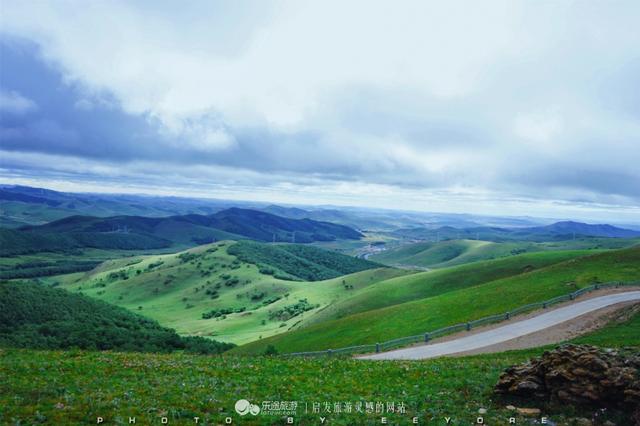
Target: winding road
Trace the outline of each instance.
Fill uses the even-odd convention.
[[[408,360],[425,359],[454,354],[482,348],[507,341],[552,327],[580,316],[609,306],[625,302],[640,301],[640,291],[630,291],[597,297],[558,308],[524,320],[499,327],[475,334],[449,341],[418,346],[358,357],[358,359],[375,360]]]

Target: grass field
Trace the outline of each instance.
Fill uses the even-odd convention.
[[[476,262],[463,265],[426,272],[421,272],[379,282],[365,288],[355,293],[350,297],[342,299],[309,317],[303,324],[307,325],[317,323],[328,320],[340,318],[357,313],[421,299],[452,291],[475,286],[484,283],[529,272],[571,259],[591,254],[587,251],[555,251],[519,255],[495,260]]]
[[[319,423],[318,415],[305,412],[305,404],[311,412],[313,403],[341,403],[392,402],[405,404],[406,414],[387,414],[390,424],[409,424],[412,417],[417,416],[422,424],[433,421],[444,425],[444,417],[452,417],[453,424],[472,424],[480,408],[486,408],[485,424],[503,424],[513,413],[505,408],[509,402],[496,399],[491,392],[500,373],[507,367],[541,353],[543,348],[531,350],[461,358],[445,358],[423,361],[398,361],[366,362],[341,358],[289,359],[266,357],[212,357],[177,354],[165,355],[65,351],[0,350],[0,424],[95,424],[96,416],[102,416],[108,424],[127,424],[129,416],[135,416],[140,424],[159,423],[162,416],[168,417],[171,424],[193,424],[193,416],[199,416],[202,424],[221,424],[227,416],[243,424],[282,424],[282,417],[262,414],[240,418],[233,409],[236,399],[244,398],[258,404],[264,401],[297,401],[296,424]],[[580,343],[596,343],[603,346],[640,346],[640,315],[636,314],[629,322],[615,325],[579,339]],[[375,414],[375,405],[372,413],[324,413],[331,425],[380,424],[381,414]],[[557,425],[567,425],[573,417],[591,417],[592,412],[562,407],[536,405]],[[613,420],[624,424],[620,413],[609,413]],[[517,406],[537,406],[521,402]],[[519,416],[518,423],[529,421]]]
[[[270,338],[247,344],[231,351],[237,353],[260,353],[269,345],[273,345],[280,353],[345,347],[360,344],[369,344],[422,333],[450,325],[504,312],[526,304],[546,300],[598,282],[636,280],[640,277],[640,247],[615,251],[611,251],[569,260],[529,272],[421,299],[363,312],[335,320],[326,321]]]
[[[79,292],[122,306],[158,321],[163,325],[175,329],[181,334],[206,336],[238,344],[246,343],[282,333],[289,330],[355,313],[418,299],[525,272],[586,254],[583,252],[562,252],[536,253],[424,273],[413,274],[409,271],[387,268],[377,268],[322,281],[313,282],[284,280],[262,272],[263,267],[241,261],[227,252],[234,242],[222,242],[192,249],[176,254],[141,256],[109,260],[93,271],[62,277],[54,277],[42,281],[55,283],[72,292]],[[293,316],[275,314],[280,310],[294,308]],[[203,314],[218,315],[204,320]],[[307,305],[301,305],[303,299]]]
[[[376,268],[328,280],[312,282],[283,280],[262,272],[259,266],[240,261],[226,252],[232,242],[223,242],[198,247],[178,254],[142,256],[107,261],[93,271],[43,281],[56,282],[69,291],[82,293],[129,309],[158,321],[163,325],[177,330],[180,334],[210,336],[220,340],[236,343],[243,343],[280,333],[330,304],[379,281],[403,275],[409,272],[388,268]],[[203,314],[225,309],[232,311],[209,319],[203,319]],[[277,311],[289,308],[289,314],[276,315]],[[300,307],[300,300],[306,300],[307,305]]]
[[[390,265],[397,265],[436,268],[443,268],[477,261],[494,259],[526,253],[554,250],[597,250],[626,248],[640,243],[639,239],[602,238],[579,238],[581,239],[563,241],[538,243],[525,241],[519,242],[496,242],[472,240],[450,240],[438,242],[421,242],[404,244],[371,256],[370,260]]]
[[[39,278],[39,282],[58,286],[115,304],[153,319],[183,335],[202,336],[246,346],[237,352],[260,352],[273,341],[279,351],[325,349],[381,341],[418,333],[499,312],[533,301],[543,300],[599,280],[637,278],[640,274],[637,267],[624,268],[627,253],[638,253],[633,249],[613,252],[588,250],[549,250],[504,257],[425,272],[419,272],[390,268],[375,268],[320,281],[299,281],[297,269],[304,268],[304,274],[318,276],[340,273],[340,268],[359,268],[376,266],[363,261],[324,251],[318,257],[316,248],[287,245],[271,245],[255,260],[247,263],[228,252],[238,242],[224,241],[170,254],[135,255],[107,260],[91,271]],[[32,255],[1,260],[0,269],[13,270],[21,262],[38,266],[45,258],[55,267],[64,257]],[[110,254],[99,250],[85,250],[82,259],[99,259]],[[250,248],[243,259],[253,259],[254,246],[263,247],[261,243],[243,243]]]
[[[618,347],[631,346],[640,348],[640,313],[636,307],[632,316],[627,319],[625,314],[620,322],[614,321],[601,329],[593,333],[579,337],[573,340],[574,343],[583,344],[590,344],[603,347]]]
[[[234,242],[223,242],[203,246],[175,254],[138,256],[109,260],[90,272],[47,278],[40,281],[59,285],[72,292],[79,292],[126,308],[159,321],[162,325],[176,329],[180,334],[203,336],[238,344],[248,343],[291,330],[357,313],[416,300],[527,272],[591,253],[586,251],[558,251],[534,253],[421,273],[389,268],[376,268],[322,281],[290,281],[262,272],[266,267],[241,261],[227,252]],[[203,314],[212,316],[205,320]]]

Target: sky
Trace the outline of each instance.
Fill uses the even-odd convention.
[[[342,1],[187,1],[52,1],[0,0],[0,181],[70,191],[166,194],[290,203],[347,205],[427,211],[534,216],[640,223],[640,2],[634,1]]]

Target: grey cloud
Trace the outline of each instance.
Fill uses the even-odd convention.
[[[32,30],[29,15],[18,13],[11,31],[33,40],[36,46],[21,52],[2,50],[6,73],[0,84],[5,93],[17,93],[39,106],[25,114],[4,114],[0,120],[0,143],[11,156],[4,168],[38,175],[36,163],[19,161],[19,155],[37,154],[85,161],[92,173],[76,172],[77,179],[96,179],[101,170],[108,178],[152,183],[170,171],[177,181],[217,180],[249,187],[284,184],[331,185],[388,185],[397,189],[454,195],[458,191],[493,192],[493,200],[551,197],[569,202],[639,202],[638,151],[632,142],[640,139],[639,52],[635,34],[627,35],[637,5],[621,2],[618,7],[528,4],[513,2],[513,9],[492,4],[485,20],[470,29],[425,29],[419,25],[383,37],[367,25],[386,19],[374,3],[357,35],[340,30],[355,17],[344,15],[332,33],[319,38],[304,7],[280,11],[294,14],[295,20],[279,19],[279,11],[265,5],[264,15],[233,5],[206,2],[177,11],[174,22],[180,31],[162,26],[173,15],[165,3],[154,9],[149,19],[131,26],[146,10],[146,3],[104,5],[132,19],[122,21],[122,34],[132,35],[130,45],[114,46],[111,39],[88,32],[86,41],[104,42],[103,55],[88,56],[85,44],[73,36],[73,28],[52,26],[41,29],[50,39]],[[102,63],[121,56],[123,61],[112,63],[114,73],[104,73]],[[331,17],[328,6],[309,5],[314,12],[328,12],[317,19]],[[396,10],[398,21],[414,23],[403,10]],[[43,7],[42,16],[57,16],[57,11]],[[447,16],[446,6],[434,7],[434,13]],[[207,26],[207,15],[220,25],[212,29]],[[54,171],[72,177],[72,169]],[[89,22],[96,16],[82,9]]]

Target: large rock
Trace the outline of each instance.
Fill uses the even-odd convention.
[[[588,345],[565,345],[551,351],[547,351],[539,358],[533,359],[526,363],[508,368],[500,377],[494,391],[499,394],[559,403],[564,404],[583,405],[595,408],[613,408],[640,415],[640,352],[604,350]]]

